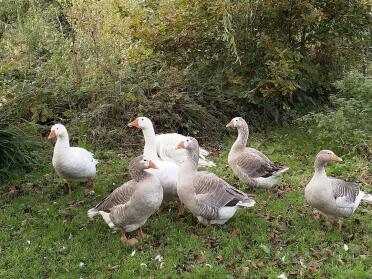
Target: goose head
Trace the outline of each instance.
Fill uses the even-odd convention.
[[[226,126],[226,127],[237,128],[243,127],[247,125],[246,121],[241,117],[236,117],[232,119]]]
[[[186,139],[182,141],[177,145],[177,149],[195,150],[199,147],[198,142],[195,138],[191,137],[187,137]]]
[[[322,150],[317,154],[316,159],[316,161],[324,164],[331,161],[342,161],[342,159],[336,155],[333,151],[329,150]]]
[[[155,163],[151,160],[142,155],[137,157],[136,157],[132,160],[130,164],[129,169],[134,170],[141,171],[147,169],[153,168],[154,169],[158,169],[158,168]]]
[[[135,118],[132,122],[131,122],[127,125],[130,127],[136,127],[141,129],[144,130],[153,126],[153,125],[150,119],[146,117],[143,116]]]
[[[68,133],[67,134],[67,130],[64,125],[60,124],[56,124],[52,126],[50,132],[48,136],[48,139],[56,138],[61,138],[65,137]]]

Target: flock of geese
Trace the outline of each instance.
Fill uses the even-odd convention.
[[[184,216],[184,206],[197,218],[198,222],[206,226],[213,224],[223,225],[234,215],[238,208],[248,208],[255,205],[255,201],[244,192],[232,186],[221,178],[212,173],[198,170],[216,165],[207,159],[208,153],[205,149],[199,147],[198,141],[194,138],[172,133],[156,135],[151,120],[146,117],[138,117],[127,125],[141,129],[145,140],[143,155],[133,159],[128,167],[132,179],[116,189],[93,208],[88,211],[88,217],[93,218],[99,214],[110,228],[121,229],[121,241],[133,245],[139,241],[135,238],[128,239],[126,233],[138,230],[138,237],[144,237],[142,227],[150,216],[156,212],[163,202],[179,201],[179,216]],[[331,221],[339,220],[352,214],[363,200],[372,201],[372,196],[360,190],[358,184],[327,176],[325,170],[326,164],[331,161],[343,161],[330,150],[322,150],[317,155],[314,163],[315,171],[312,178],[305,188],[305,198],[308,203],[320,211],[324,216],[328,225],[332,225]],[[238,136],[228,155],[228,163],[235,175],[243,182],[251,187],[270,188],[277,184],[279,177],[290,168],[272,162],[269,158],[257,149],[246,147],[249,134],[249,129],[245,120],[240,117],[235,117],[225,126],[238,129]],[[70,147],[68,134],[66,128],[61,124],[54,124],[51,129],[48,139],[57,138],[54,149],[52,163],[58,175],[66,180],[69,192],[71,192],[73,182],[87,182],[92,193],[95,181],[97,160],[94,159],[93,154],[82,148],[76,147]],[[342,230],[342,222],[338,223]]]

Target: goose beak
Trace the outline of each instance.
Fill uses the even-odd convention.
[[[227,128],[230,127],[234,127],[234,124],[232,119],[226,126]]]
[[[139,119],[137,118],[135,119],[127,125],[130,127],[137,127],[138,129],[139,125]]]
[[[331,160],[336,161],[340,161],[338,162],[343,161],[342,158],[338,157],[336,154],[333,154],[331,158]]]
[[[51,130],[48,136],[48,139],[52,139],[56,137],[56,135],[55,130]]]
[[[177,146],[176,150],[177,149],[185,149],[184,141],[181,141]]]
[[[154,162],[150,160],[149,163],[149,168],[158,169],[158,168]]]

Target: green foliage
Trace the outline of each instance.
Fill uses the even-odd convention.
[[[10,173],[13,173],[17,171],[27,171],[36,166],[40,161],[40,145],[32,134],[29,129],[21,129],[15,126],[4,123],[0,123],[0,182],[4,182],[6,178],[8,178]],[[26,133],[25,130],[29,132],[30,133]]]
[[[371,134],[372,128],[371,120],[372,110],[372,80],[364,77],[357,73],[351,72],[346,77],[335,84],[338,90],[337,94],[331,96],[331,100],[332,106],[323,111],[317,113],[313,112],[306,115],[300,118],[300,122],[307,124],[306,129],[308,129],[311,135],[320,140],[345,152],[359,152],[367,156],[371,154],[372,138]]]
[[[6,105],[0,107],[1,118],[24,119],[44,126],[56,122],[70,123],[70,129],[83,129],[88,135],[88,142],[116,145],[124,138],[128,142],[134,140],[121,127],[137,114],[146,114],[155,121],[158,130],[171,130],[196,135],[200,138],[221,134],[224,129],[223,123],[233,116],[240,115],[249,119],[254,128],[263,128],[274,123],[285,122],[296,118],[300,109],[328,98],[334,89],[333,83],[347,70],[360,66],[366,54],[371,16],[368,5],[364,0],[342,1],[275,1],[269,0],[231,1],[225,0],[209,1],[152,1],[45,0],[35,1],[11,0],[0,6],[0,101]]]

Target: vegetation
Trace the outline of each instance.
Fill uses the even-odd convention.
[[[364,203],[352,217],[346,220],[344,232],[339,234],[337,226],[329,230],[314,210],[304,202],[303,189],[313,173],[313,158],[320,148],[329,147],[327,142],[315,142],[299,129],[279,129],[270,134],[253,135],[249,145],[260,149],[273,159],[290,166],[290,171],[283,178],[280,186],[272,191],[258,190],[254,192],[257,203],[255,207],[240,211],[223,227],[214,226],[207,228],[198,226],[188,210],[185,219],[178,219],[176,205],[162,207],[160,212],[151,217],[143,229],[150,237],[141,241],[137,246],[132,247],[122,244],[118,233],[113,234],[101,218],[89,222],[85,212],[110,191],[128,179],[127,167],[129,158],[119,159],[116,153],[106,151],[96,152],[100,164],[96,190],[98,195],[92,197],[84,195],[83,186],[77,186],[71,195],[64,195],[65,188],[62,181],[55,175],[51,165],[20,179],[16,184],[19,192],[3,193],[0,208],[0,278],[22,278],[26,273],[28,278],[127,278],[131,277],[182,278],[276,278],[283,272],[289,278],[369,278],[372,261],[371,249],[372,243],[371,207]],[[360,179],[371,185],[370,169],[372,163],[360,156],[337,154],[343,157],[344,162],[330,165],[326,171],[331,175]],[[226,164],[228,148],[233,144],[231,140],[218,147],[222,153],[214,159],[218,166],[210,170],[244,190],[244,185],[238,181]],[[364,190],[371,191],[371,186],[361,185]],[[154,259],[158,254],[162,257],[162,263]]]
[[[57,278],[93,278],[154,277],[275,278],[283,272],[289,277],[320,278],[368,278],[371,261],[371,206],[360,209],[347,222],[346,231],[327,230],[317,214],[303,202],[303,187],[311,176],[314,156],[322,148],[332,149],[346,161],[328,168],[331,174],[352,180],[361,180],[363,189],[371,192],[371,106],[372,94],[370,53],[372,16],[370,1],[360,0],[291,1],[285,0],[190,0],[132,1],[110,0],[0,0],[0,278]],[[250,210],[243,210],[224,227],[199,228],[189,213],[184,220],[177,220],[175,205],[164,206],[161,212],[151,218],[145,229],[151,236],[134,248],[123,245],[101,220],[87,221],[86,211],[117,186],[129,179],[127,165],[130,158],[140,153],[138,142],[141,133],[124,128],[129,121],[140,114],[150,117],[155,123],[157,132],[172,131],[194,136],[215,151],[217,167],[210,170],[246,191],[226,165],[230,140],[224,139],[227,133],[223,124],[238,115],[248,120],[252,132],[261,132],[248,143],[262,150],[271,158],[291,167],[278,188],[268,192],[256,190],[257,206]],[[100,160],[97,187],[98,196],[88,198],[79,187],[70,195],[64,195],[62,182],[55,174],[50,162],[52,147],[44,138],[51,125],[59,121],[67,126],[72,144],[90,148]],[[164,257],[161,263],[153,258],[158,255]]]
[[[93,142],[116,146],[119,138],[131,139],[119,129],[136,114],[149,114],[162,129],[170,128],[204,137],[222,130],[215,123],[235,116],[236,112],[252,120],[252,124],[258,128],[296,118],[299,110],[310,109],[320,100],[326,100],[334,91],[333,84],[346,70],[363,66],[370,37],[370,6],[364,1],[285,1],[260,0],[231,2],[227,0],[213,1],[165,1],[29,0],[10,0],[0,7],[1,98],[6,105],[2,106],[1,113],[45,125],[58,121],[69,122],[71,126],[86,130]]]
[[[343,152],[358,152],[366,156],[371,156],[372,152],[371,148],[372,144],[370,115],[372,114],[372,80],[364,77],[357,73],[352,72],[342,80],[336,82],[337,94],[330,96],[331,100],[331,107],[317,113],[313,112],[300,118],[299,122],[308,124],[306,128],[313,134],[315,138],[322,140],[336,146],[337,149]]]
[[[5,179],[9,177],[9,175],[17,171],[26,171],[33,167],[40,162],[41,156],[37,155],[38,152],[40,152],[40,144],[31,136],[24,131],[17,127],[9,124],[0,122],[0,183],[5,181]],[[30,128],[25,130],[30,131]]]

